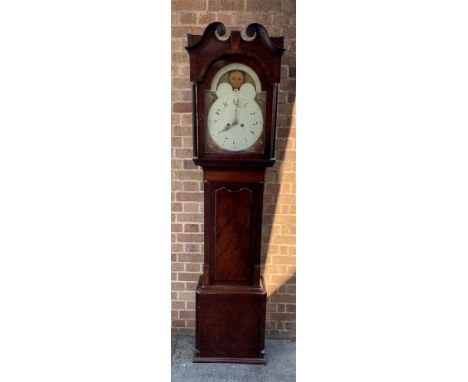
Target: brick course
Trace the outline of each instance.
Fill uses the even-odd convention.
[[[258,22],[265,26],[270,36],[284,35],[287,50],[283,56],[278,110],[276,151],[277,163],[271,168],[267,169],[265,187],[262,238],[262,267],[268,293],[266,326],[267,336],[272,337],[295,338],[296,333],[295,240],[295,131],[295,81],[296,75],[295,52],[295,0],[202,0],[196,1],[172,0],[172,70],[172,115],[171,119],[172,129],[171,171],[172,185],[172,253],[171,257],[172,303],[171,317],[173,330],[182,333],[193,333],[195,326],[195,289],[198,278],[202,271],[204,244],[202,170],[192,163],[192,139],[191,84],[189,80],[189,59],[185,50],[187,33],[202,34],[206,25],[214,21],[222,21],[228,28],[240,28],[243,32],[249,23]]]

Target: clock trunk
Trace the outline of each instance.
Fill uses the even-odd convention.
[[[204,192],[205,236],[205,270],[207,279],[211,285],[222,284],[253,286],[258,286],[259,273],[260,255],[261,224],[264,178],[264,169],[248,170],[240,169],[204,169]]]

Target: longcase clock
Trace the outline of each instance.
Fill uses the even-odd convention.
[[[265,28],[259,24],[249,24],[243,37],[240,31],[233,31],[228,35],[223,24],[216,22],[208,25],[202,35],[188,35],[188,44],[186,48],[190,57],[190,78],[193,84],[193,142],[194,162],[203,168],[204,194],[204,267],[196,291],[196,351],[193,362],[221,362],[266,363],[264,344],[266,305],[266,290],[260,267],[262,212],[265,170],[275,162],[275,148],[277,97],[283,48],[283,37],[269,37]]]

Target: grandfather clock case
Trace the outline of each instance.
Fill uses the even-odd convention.
[[[283,49],[283,37],[269,37],[265,28],[259,24],[250,24],[243,33],[236,30],[227,33],[224,24],[217,22],[208,25],[202,35],[188,34],[188,45],[186,49],[189,55],[193,100],[193,163],[202,167],[204,187],[204,258],[203,273],[200,277],[196,291],[196,349],[193,362],[224,362],[266,364],[265,347],[266,288],[260,269],[262,214],[265,170],[275,163],[275,149],[277,98]]]

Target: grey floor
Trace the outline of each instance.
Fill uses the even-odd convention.
[[[267,365],[226,364],[218,363],[193,363],[192,359],[194,352],[194,337],[186,335],[174,335],[172,338],[172,354],[171,358],[172,374],[171,382],[255,382],[259,381],[272,382],[286,382],[295,381],[296,377],[296,364],[295,360],[296,354],[296,346],[295,341],[287,340],[266,340],[265,347],[266,358],[268,362]]]

